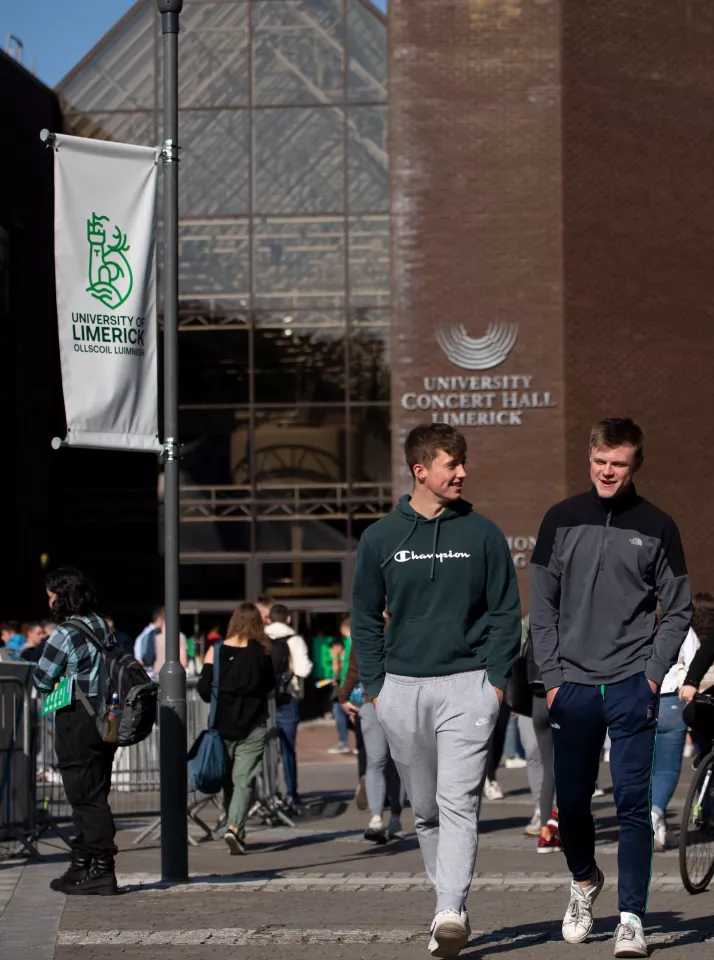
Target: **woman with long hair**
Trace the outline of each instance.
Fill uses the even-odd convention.
[[[233,855],[245,853],[245,824],[252,801],[254,784],[261,763],[267,734],[268,696],[275,686],[275,675],[270,653],[270,641],[264,631],[263,617],[256,605],[245,601],[238,606],[229,623],[226,640],[209,648],[198,684],[198,693],[204,701],[210,702],[215,660],[219,661],[218,699],[215,726],[222,738],[226,749],[230,779],[225,792],[227,827],[224,839]]]
[[[708,594],[699,593],[693,597],[691,627],[680,650],[677,662],[666,675],[660,689],[660,697],[657,734],[651,784],[651,815],[653,827],[655,851],[661,852],[667,848],[666,812],[667,808],[679,780],[687,729],[683,714],[687,701],[693,697],[706,669],[700,650],[700,643],[714,628],[714,599]]]
[[[92,585],[81,572],[73,568],[63,568],[49,574],[46,583],[49,605],[56,627],[46,642],[33,678],[34,686],[43,693],[50,693],[60,679],[71,677],[85,701],[76,699],[55,713],[55,749],[67,799],[71,806],[75,830],[70,867],[62,876],[51,882],[52,889],[71,895],[112,895],[118,892],[114,860],[117,850],[114,842],[115,826],[108,801],[116,743],[106,743],[99,734],[95,712],[99,706],[101,654],[78,624],[89,630],[100,648],[113,646],[117,642],[107,622],[96,614],[96,599]]]

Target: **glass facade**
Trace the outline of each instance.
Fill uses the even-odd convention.
[[[390,508],[389,295],[386,20],[367,0],[187,0],[180,20],[180,436],[182,443],[182,594],[184,609],[227,610],[240,598],[267,591],[306,609],[341,610],[349,603],[351,557],[362,529]],[[59,87],[67,133],[145,144],[161,142],[162,76],[160,25],[153,0],[138,3]]]

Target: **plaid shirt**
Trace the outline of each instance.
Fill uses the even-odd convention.
[[[66,676],[75,676],[75,682],[86,696],[95,697],[99,695],[99,678],[100,654],[91,644],[83,632],[66,621],[63,625],[58,626],[48,639],[33,678],[34,685],[39,691],[48,692],[53,689],[57,681]],[[112,631],[103,619],[95,614],[71,618],[83,621],[94,633],[100,645],[109,646],[116,642]]]

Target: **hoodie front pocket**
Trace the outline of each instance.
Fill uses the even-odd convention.
[[[410,675],[424,676],[445,674],[458,671],[463,662],[472,659],[472,652],[460,624],[452,621],[409,619],[400,631],[388,653],[388,657],[408,666]],[[389,670],[395,673],[399,671],[390,665]]]

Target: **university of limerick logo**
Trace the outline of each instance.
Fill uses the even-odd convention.
[[[115,226],[112,236],[112,243],[107,240],[107,226],[110,218],[93,213],[92,218],[87,220],[87,234],[90,250],[89,257],[88,292],[110,309],[116,309],[126,301],[131,293],[133,285],[133,273],[125,254],[130,248],[127,242],[127,235],[123,234],[119,226]]]
[[[518,324],[490,323],[484,337],[478,338],[470,337],[464,324],[444,325],[437,328],[436,339],[449,361],[459,367],[469,370],[485,370],[498,366],[506,360],[518,338]]]

